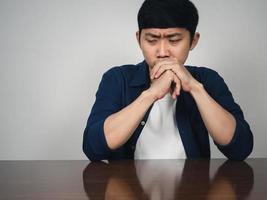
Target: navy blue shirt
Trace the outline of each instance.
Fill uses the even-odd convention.
[[[126,65],[112,68],[106,72],[103,76],[96,94],[96,99],[91,111],[84,133],[83,142],[83,150],[86,155],[91,161],[108,160],[134,159],[134,153],[137,140],[143,128],[144,123],[140,123],[128,141],[122,146],[116,150],[112,150],[108,147],[103,128],[105,119],[112,114],[117,112],[133,102],[142,92],[150,87],[149,68],[146,62],[144,61],[136,65]],[[218,148],[227,158],[235,160],[243,160],[250,154],[253,148],[253,136],[249,126],[245,120],[240,106],[235,102],[231,93],[221,76],[213,70],[203,67],[185,66],[195,79],[202,83],[205,89],[213,99],[234,116],[236,120],[236,127],[234,135],[230,143],[223,146],[215,143]],[[178,127],[187,158],[210,158],[210,154],[209,135],[201,117],[196,104],[192,96],[187,92],[182,91],[177,98],[176,109],[176,118]],[[150,112],[152,105],[145,115],[142,121],[146,121]]]

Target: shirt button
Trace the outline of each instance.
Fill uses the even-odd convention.
[[[142,121],[141,124],[143,127],[145,125],[145,121]]]
[[[135,146],[133,144],[131,147],[132,150],[135,150]]]

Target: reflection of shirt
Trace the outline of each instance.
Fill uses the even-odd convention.
[[[186,158],[184,148],[180,136],[179,131],[177,127],[175,113],[176,100],[173,100],[169,92],[165,97],[155,102],[150,112],[149,116],[145,125],[137,141],[135,153],[135,159],[169,159]]]
[[[105,136],[103,127],[107,117],[119,111],[129,105],[141,95],[144,90],[148,89],[150,85],[149,68],[145,61],[136,65],[126,65],[119,67],[115,67],[107,71],[103,76],[96,95],[96,99],[91,111],[84,133],[83,142],[83,150],[89,159],[93,161],[100,160],[134,159],[134,154],[137,141],[147,120],[150,110],[147,111],[141,122],[127,142],[121,147],[115,150],[109,149]],[[249,126],[245,120],[241,109],[235,102],[231,93],[221,76],[213,70],[203,67],[184,66],[196,80],[203,84],[205,89],[215,101],[234,116],[236,120],[236,128],[233,138],[229,144],[223,146],[215,143],[220,151],[228,158],[240,160],[244,159],[251,153],[253,146],[253,136]],[[187,157],[188,158],[210,158],[209,134],[201,117],[194,99],[189,93],[182,91],[177,98],[176,109],[176,120],[177,124]]]
[[[184,165],[185,160],[167,160],[163,162],[156,161],[152,160],[142,161],[135,161],[136,174],[144,191],[148,196],[152,200],[165,199],[174,199],[175,191],[178,187],[183,173]]]

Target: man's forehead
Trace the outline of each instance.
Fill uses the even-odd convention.
[[[176,36],[183,35],[188,31],[184,28],[163,28],[165,29],[159,28],[148,28],[146,29],[142,29],[143,34],[150,36],[167,36],[171,35]]]

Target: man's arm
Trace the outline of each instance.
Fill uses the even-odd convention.
[[[169,70],[173,72],[179,79],[181,85],[176,86],[191,94],[195,101],[205,125],[208,131],[215,142],[221,145],[225,145],[229,144],[234,135],[236,123],[233,115],[226,110],[215,101],[206,91],[202,84],[195,79],[187,70],[184,66],[174,59],[170,59],[157,63],[153,68],[151,74],[151,78],[154,79],[160,77],[162,73],[163,73]]]
[[[164,73],[158,80],[152,81],[150,88],[143,92],[139,97],[126,107],[123,107],[122,102],[122,85],[123,85],[119,68],[113,68],[104,74],[100,83],[96,96],[96,100],[91,111],[84,134],[83,141],[83,151],[91,161],[95,161],[109,159],[109,157],[113,151],[123,145],[129,139],[149,108],[156,100],[161,98],[170,91],[170,86],[173,81],[179,81],[171,71]]]
[[[242,111],[239,105],[235,102],[231,93],[223,79],[218,73],[210,69],[204,68],[203,71],[205,71],[205,77],[203,81],[205,89],[216,102],[234,117],[236,124],[234,132],[233,137],[230,142],[226,145],[221,145],[214,141],[219,150],[227,157],[234,160],[243,160],[252,152],[253,146],[253,135],[248,124],[245,119]]]
[[[155,101],[164,97],[170,90],[171,85],[173,81],[179,81],[175,77],[173,73],[169,71],[165,73],[158,79],[153,82],[148,90],[144,91],[136,100],[129,105],[118,112],[111,115],[105,120],[104,127],[104,131],[107,142],[110,149],[114,150],[118,148],[127,142],[127,141],[131,136],[139,124],[145,114],[149,108]]]
[[[181,82],[181,88],[185,91],[191,93],[197,105],[205,126],[219,149],[227,158],[235,160],[244,160],[251,152],[253,148],[253,136],[249,126],[245,120],[242,111],[239,106],[235,103],[231,93],[221,77],[214,71],[206,69],[203,73],[205,73],[204,81],[204,85],[198,82],[183,65],[179,64],[178,60],[173,60],[173,64],[164,65],[164,63],[158,63],[153,69],[151,73],[151,79],[159,78],[163,72],[170,70],[178,77]]]
[[[236,121],[232,114],[230,113],[217,103],[207,92],[204,88],[202,84],[196,84],[191,88],[190,93],[194,99],[197,105],[199,111],[201,115],[203,121],[208,131],[215,142],[221,145],[225,145],[229,144],[233,137],[235,130],[236,125]]]
[[[104,132],[108,147],[113,150],[114,150],[126,143],[140,123],[148,109],[153,104],[154,100],[153,96],[145,90],[138,98],[126,107],[121,110],[118,112],[111,115],[105,120],[104,125]]]

